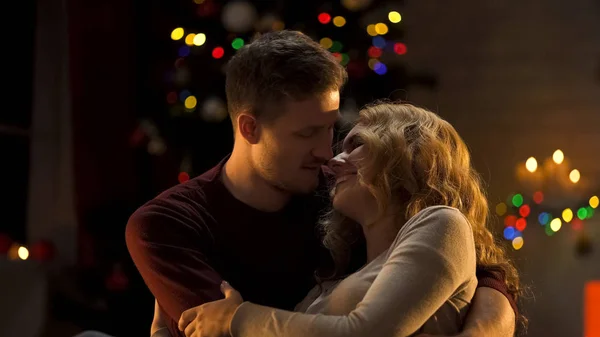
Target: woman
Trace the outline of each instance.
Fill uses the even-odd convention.
[[[329,165],[336,177],[333,199],[333,210],[322,223],[325,233],[324,243],[330,249],[336,263],[336,274],[311,291],[293,312],[266,307],[243,301],[241,295],[226,283],[221,287],[227,298],[190,309],[182,314],[178,327],[188,336],[329,336],[409,336],[417,333],[450,334],[459,332],[477,284],[475,265],[494,267],[505,273],[509,288],[515,297],[519,293],[518,275],[486,227],[488,207],[478,176],[471,166],[467,148],[453,127],[432,112],[407,104],[380,103],[367,107],[360,112],[358,122],[344,140],[342,153],[330,161]],[[367,249],[367,264],[348,277],[340,279],[348,265],[352,240],[363,234]]]

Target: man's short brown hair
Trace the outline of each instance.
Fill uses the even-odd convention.
[[[322,47],[316,42],[301,32],[284,30],[265,34],[239,50],[237,54],[229,61],[226,74],[226,91],[229,114],[235,127],[237,116],[243,111],[249,112],[258,118],[276,118],[278,113],[265,108],[266,105],[280,102],[285,99],[301,100],[333,90],[341,90],[347,79],[347,73],[331,53]]]

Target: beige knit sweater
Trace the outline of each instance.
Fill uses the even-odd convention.
[[[472,229],[466,218],[456,209],[443,206],[437,206],[424,209],[408,221],[400,230],[390,248],[361,269],[340,282],[325,282],[322,292],[318,286],[296,307],[297,313],[245,302],[237,309],[230,327],[231,337],[352,337],[357,336],[398,337],[409,336],[416,333],[451,334],[459,332],[477,285],[475,272],[476,260]]]

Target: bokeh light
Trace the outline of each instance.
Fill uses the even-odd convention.
[[[224,55],[224,49],[221,47],[217,47],[213,49],[212,54],[213,58],[218,59],[222,58]]]
[[[562,225],[562,221],[558,218],[554,218],[550,223],[550,227],[552,231],[556,232],[560,230]]]
[[[200,33],[195,35],[192,42],[193,42],[193,45],[198,46],[202,46],[206,41],[206,35],[202,33]]]
[[[573,212],[570,208],[566,208],[568,209],[563,210],[562,215],[563,220],[567,223],[569,223],[573,218]]]
[[[374,71],[379,75],[383,75],[387,73],[387,66],[384,64],[380,62],[377,62],[374,67]]]
[[[407,52],[407,48],[405,44],[399,42],[394,44],[394,52],[399,55],[405,55]]]
[[[505,217],[504,221],[505,227],[515,227],[516,225],[517,217],[513,215],[509,215]]]
[[[501,202],[502,203],[497,204],[495,209],[498,216],[502,216],[506,213],[507,209],[507,205],[506,204]]]
[[[536,171],[538,166],[537,161],[534,157],[529,157],[531,158],[528,158],[525,165],[526,165],[526,169],[530,172],[532,172],[532,173]]]
[[[515,237],[512,241],[512,245],[515,250],[519,250],[523,247],[524,243],[524,239],[521,237]]]
[[[377,37],[373,37],[372,42],[373,46],[374,46],[381,49],[385,48],[386,44],[386,40],[382,37],[380,36],[375,36]]]
[[[320,44],[323,48],[328,49],[332,48],[333,42],[330,38],[326,37],[320,40]]]
[[[530,212],[530,206],[528,205],[522,205],[519,209],[519,214],[524,218],[529,216]]]
[[[375,26],[375,31],[380,35],[384,35],[388,33],[388,27],[386,24],[382,23],[377,23]]]
[[[19,247],[17,252],[18,256],[21,260],[27,260],[29,256],[29,252],[27,248],[23,246]]]
[[[343,44],[339,41],[333,41],[331,48],[330,46],[330,51],[335,52],[341,52],[343,48]]]
[[[194,44],[194,39],[196,35],[197,34],[191,33],[187,35],[186,34],[185,41],[186,45],[191,46],[195,45]]]
[[[184,106],[188,109],[193,109],[195,108],[197,104],[197,100],[195,96],[190,96],[186,98],[184,102]]]
[[[569,179],[574,183],[580,182],[579,181],[581,177],[580,172],[576,169],[575,169],[571,171],[569,175]]]
[[[589,205],[594,209],[598,207],[600,203],[600,200],[598,196],[592,196],[589,200]]]
[[[368,50],[368,56],[371,58],[378,58],[382,56],[383,50],[374,46],[371,46]]]
[[[180,27],[176,28],[171,32],[171,39],[176,41],[181,39],[184,35],[184,29]]]
[[[527,226],[527,222],[526,219],[522,218],[518,218],[516,222],[515,227],[518,231],[522,231],[521,232],[525,230]]]
[[[524,200],[522,195],[520,194],[515,194],[512,198],[512,202],[513,206],[518,207],[520,207],[523,203]]]
[[[371,36],[377,36],[378,34],[376,28],[377,27],[373,24],[371,24],[367,26],[367,33]]]
[[[514,227],[506,227],[503,232],[504,238],[508,240],[512,240],[515,236],[515,231]]]
[[[337,27],[343,27],[346,23],[346,19],[344,17],[340,16],[336,16],[333,20],[333,24]]]
[[[318,21],[323,24],[326,24],[330,22],[331,20],[331,16],[327,13],[320,13],[318,16]]]
[[[245,43],[243,39],[241,38],[235,38],[232,42],[231,44],[233,49],[238,50],[243,47]]]
[[[578,209],[577,213],[577,217],[581,220],[585,220],[588,212],[586,208],[582,207]]]
[[[540,191],[534,192],[533,199],[536,204],[540,204],[542,203],[544,199],[544,194]]]
[[[538,222],[542,225],[547,225],[550,220],[551,216],[549,213],[543,212],[538,215]]]
[[[396,11],[391,11],[390,13],[389,11],[388,17],[389,21],[393,23],[398,23],[400,22],[402,18],[401,19],[401,14]]]
[[[557,149],[553,154],[552,159],[553,157],[553,161],[557,164],[561,164],[564,160],[564,153],[559,149]]]

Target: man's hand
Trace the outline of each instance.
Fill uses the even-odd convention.
[[[476,289],[471,308],[467,315],[463,330],[460,334],[452,336],[434,336],[437,337],[513,337],[515,329],[515,314],[507,298],[501,293],[494,289],[485,287],[481,287]],[[423,334],[416,337],[434,337],[433,335]]]
[[[234,314],[238,307],[244,301],[239,293],[226,282],[221,283],[221,290],[225,296],[225,299],[209,302],[185,311],[182,314],[178,324],[179,331],[184,331],[186,337],[230,337],[229,327]]]

